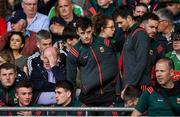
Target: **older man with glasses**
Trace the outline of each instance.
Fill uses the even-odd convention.
[[[156,34],[155,39],[161,43],[162,43],[162,44],[165,48],[165,53],[171,51],[172,49],[172,41],[171,36],[174,31],[173,19],[173,15],[171,11],[167,9],[163,8],[161,9],[159,9],[156,14],[157,14],[159,18],[159,22],[157,32],[158,30],[157,36]]]
[[[27,16],[27,23],[28,21],[27,29],[31,30],[35,32],[37,32],[41,30],[42,29],[49,30],[49,21],[48,17],[42,14],[37,12],[37,10],[38,0],[22,0],[22,3],[21,3],[23,10]]]
[[[27,18],[26,17],[27,21],[27,25],[26,29],[29,30],[36,32],[37,32],[43,29],[45,30],[49,30],[49,20],[47,16],[37,12],[38,6],[38,0],[22,0],[21,5],[25,14],[26,14]],[[8,31],[11,31],[11,29],[9,25],[10,23],[8,25]]]

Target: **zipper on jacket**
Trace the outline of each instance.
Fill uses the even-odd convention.
[[[6,90],[6,103],[8,106],[8,92]]]
[[[92,51],[93,55],[98,67],[99,76],[100,80],[100,92],[101,96],[103,94],[102,85],[103,87],[102,78],[102,74],[99,62],[95,53],[93,49],[91,48],[93,47],[90,47],[91,51]]]

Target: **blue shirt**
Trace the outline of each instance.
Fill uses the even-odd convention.
[[[26,28],[26,30],[31,30],[29,31],[37,32],[43,29],[46,30],[50,31],[49,30],[49,26],[50,22],[47,16],[37,12],[31,23],[28,24]],[[7,31],[11,31],[11,24],[12,23],[8,22],[8,27]]]
[[[49,30],[49,24],[50,22],[47,16],[40,13],[36,13],[36,14],[31,23],[27,25],[27,28],[25,29],[30,30],[36,32],[37,32],[43,29],[45,30]]]

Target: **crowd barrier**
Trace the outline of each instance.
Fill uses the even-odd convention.
[[[134,108],[118,107],[0,107],[0,110],[3,111],[7,111],[7,110],[11,111],[15,110],[13,111],[24,111],[22,110],[31,111],[38,111],[36,110],[43,111],[56,111],[60,110],[58,111],[64,111],[62,110],[67,111],[78,111],[76,110],[81,111],[79,110],[84,111],[119,111],[132,112]]]

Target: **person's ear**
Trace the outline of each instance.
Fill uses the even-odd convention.
[[[22,0],[21,5],[21,7],[24,8],[24,4]]]
[[[145,28],[145,24],[143,22],[142,24],[141,22],[140,27]]]
[[[37,42],[36,45],[39,49],[40,47],[39,42]]]
[[[69,90],[67,93],[68,98],[69,97],[71,97],[71,92]]]
[[[106,27],[101,27],[101,31],[103,31],[105,28]]]
[[[174,70],[172,68],[170,71],[170,76],[173,77],[174,75]]]
[[[18,95],[16,91],[15,94],[16,99],[18,99]]]
[[[77,36],[78,35],[80,35],[78,29],[76,29]]]
[[[126,19],[128,20],[128,22],[132,21],[132,18],[129,14]]]
[[[71,41],[68,37],[66,41],[68,45],[71,45]]]
[[[61,62],[60,56],[58,56],[57,61],[57,63]]]
[[[177,8],[180,9],[180,4],[178,4]]]

